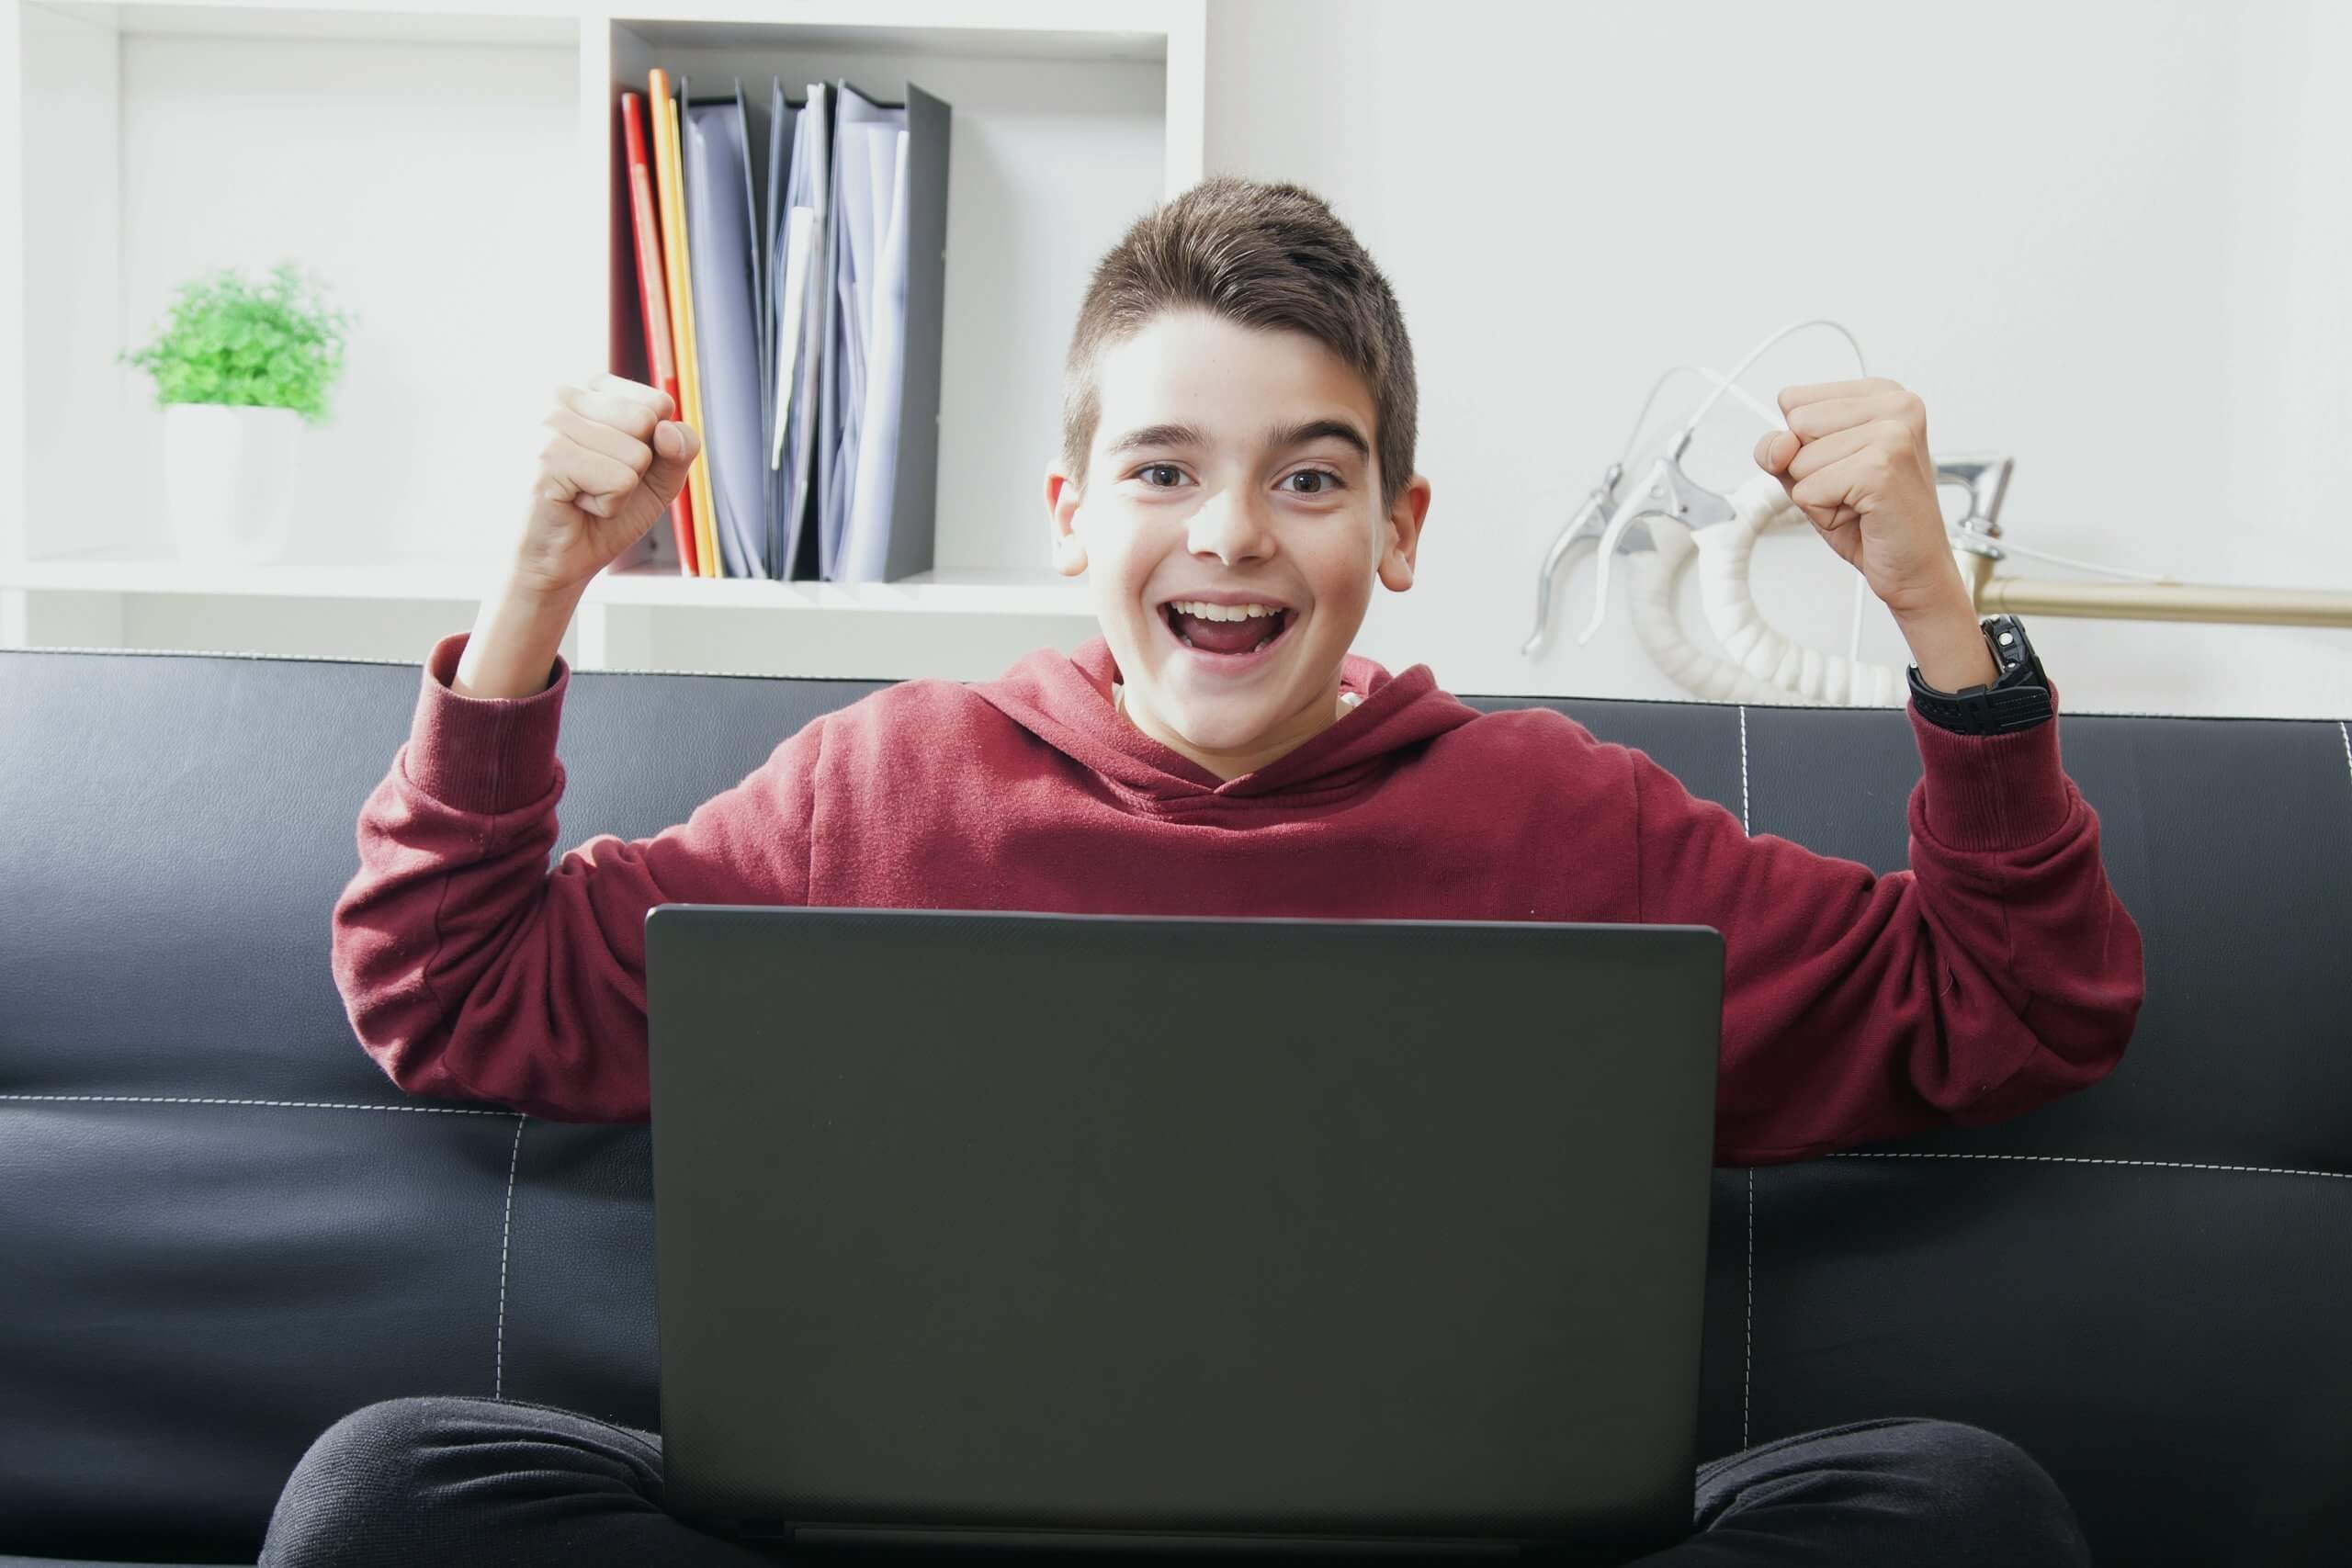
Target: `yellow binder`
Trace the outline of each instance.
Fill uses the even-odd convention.
[[[694,320],[684,198],[681,121],[666,70],[653,67],[649,73],[649,90],[652,102],[665,275],[671,299],[674,352],[683,406],[679,416],[695,429],[701,441],[687,477],[695,519],[697,574],[706,577],[723,576],[715,525],[714,502],[707,462],[709,436],[702,412],[698,361],[695,350]]]

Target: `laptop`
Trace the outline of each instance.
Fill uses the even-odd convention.
[[[1721,933],[1705,926],[1184,917],[677,904],[651,909],[646,924],[664,1506],[698,1529],[776,1550],[1489,1556],[1621,1562],[1691,1534],[1702,1323],[1724,963]]]

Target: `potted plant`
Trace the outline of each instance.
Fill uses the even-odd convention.
[[[325,423],[326,398],[342,372],[345,332],[354,318],[311,299],[292,263],[281,263],[258,285],[226,268],[185,283],[149,346],[118,358],[152,373],[165,422],[167,512],[177,551],[184,559],[258,561],[282,555],[290,522],[291,479],[301,424]]]

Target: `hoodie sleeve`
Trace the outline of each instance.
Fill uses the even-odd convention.
[[[608,834],[593,837],[549,867],[566,773],[554,750],[570,669],[559,657],[547,690],[514,700],[458,696],[449,686],[469,633],[439,641],[426,662],[410,735],[358,814],[358,867],[333,908],[331,964],[353,1027],[364,1049],[401,1089],[413,1094],[490,1100],[564,1121],[644,1122],[650,1113],[643,931],[647,913],[661,902],[796,903],[806,901],[814,768],[824,739],[822,716],[779,745],[754,773],[654,837],[626,841]]]
[[[1909,870],[1881,874],[1855,861],[1820,855],[1776,835],[1750,835],[1724,806],[1692,796],[1673,775],[1640,750],[1632,750],[1641,850],[1638,918],[1649,922],[1712,925],[1724,936],[1724,1012],[1718,1093],[1716,1162],[1725,1165],[1789,1161],[1940,1123],[1973,1125],[2002,1119],[2098,1081],[2120,1061],[2145,994],[2141,932],[2109,886],[2099,852],[2099,819],[2061,767],[2058,716],[2028,729],[1987,738],[1953,734],[1927,719],[1909,708],[1925,771],[1907,798]]]

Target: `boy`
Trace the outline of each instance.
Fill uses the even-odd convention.
[[[1426,664],[1396,675],[1349,651],[1374,583],[1409,589],[1431,486],[1412,469],[1417,400],[1410,346],[1388,283],[1324,203],[1298,186],[1214,178],[1138,221],[1094,273],[1069,353],[1063,450],[1045,489],[1060,570],[1088,575],[1102,635],[1070,656],[1040,649],[991,683],[906,681],[810,722],[743,781],[650,840],[592,838],[547,873],[565,775],[553,751],[568,671],[555,649],[585,582],[666,513],[696,446],[660,392],[608,376],[565,389],[509,586],[428,658],[413,732],[359,817],[361,865],[334,908],[333,966],[360,1042],[401,1088],[581,1121],[648,1116],[642,924],[657,902],[779,902],[1169,913],[1642,921],[1715,925],[1726,942],[1717,1162],[1786,1161],[1945,1122],[1993,1121],[2096,1081],[2117,1063],[2144,994],[2139,931],[2105,880],[2096,817],[2062,771],[2054,721],[1989,738],[1946,732],[1912,711],[1925,773],[1908,800],[1912,871],[1884,875],[1743,828],[1646,758],[1543,707],[1482,716],[1441,690]],[[754,1563],[756,1553],[684,1528],[662,1510],[659,1436],[520,1401],[416,1397],[365,1406],[314,1442],[280,1498],[263,1562],[413,1561],[497,1551],[510,1562]],[[2079,1564],[2087,1555],[2069,1506],[2036,1462],[1996,1435],[1954,1423],[1891,1418],[1779,1439],[1700,1468],[1692,1538],[1648,1562]],[[1756,453],[1898,618],[1928,682],[1949,693],[1996,676],[1944,536],[1918,399],[1873,380],[1784,391],[1791,425]]]

